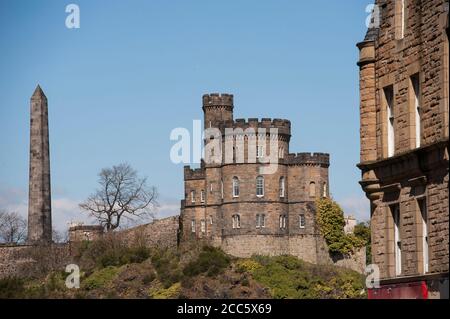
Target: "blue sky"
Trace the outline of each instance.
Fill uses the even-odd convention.
[[[212,92],[232,93],[235,97],[235,118],[265,117],[290,119],[292,124],[291,152],[327,152],[331,154],[330,185],[332,195],[347,211],[361,219],[369,218],[368,204],[358,183],[361,175],[355,165],[359,160],[358,51],[355,45],[365,34],[366,7],[371,0],[261,1],[252,0],[240,1],[183,0],[133,1],[50,1],[0,0],[0,208],[14,209],[26,214],[28,184],[29,136],[29,99],[37,84],[41,85],[49,100],[50,142],[54,225],[61,230],[68,221],[84,219],[76,205],[94,191],[97,185],[97,174],[101,168],[127,161],[159,189],[161,204],[159,217],[178,213],[180,200],[183,196],[183,164],[175,165],[170,161],[169,152],[174,142],[169,139],[171,129],[178,127],[192,128],[192,119],[202,119],[201,94]],[[65,7],[70,3],[78,4],[81,15],[81,29],[68,29],[65,25],[66,16]]]

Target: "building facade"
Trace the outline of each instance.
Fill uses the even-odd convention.
[[[256,254],[276,255],[281,254],[293,254],[313,263],[318,261],[318,243],[321,239],[316,228],[315,217],[315,200],[321,196],[329,196],[329,182],[328,177],[329,155],[322,153],[290,153],[289,146],[291,135],[290,121],[279,119],[233,119],[233,96],[228,94],[210,94],[203,96],[204,128],[218,128],[218,139],[224,150],[217,161],[203,161],[199,169],[191,169],[188,165],[184,169],[184,178],[185,198],[182,202],[181,215],[182,226],[181,233],[183,240],[204,240],[221,247],[228,253],[242,257],[247,257]],[[261,163],[260,159],[267,156],[271,152],[276,152],[277,170],[268,174],[261,174],[261,167],[269,165]],[[231,155],[226,155],[226,141],[232,141]],[[266,136],[266,141],[251,143],[261,135]],[[270,136],[270,128],[277,129],[277,134]],[[214,137],[206,137],[204,141],[206,146]],[[277,144],[272,151],[270,145],[275,139]],[[233,135],[226,134],[226,129],[233,129]],[[213,155],[212,149],[206,156]],[[252,153],[256,157],[252,161]]]
[[[371,203],[372,261],[380,270],[381,288],[372,290],[372,297],[448,297],[449,243],[449,217],[448,203],[449,157],[448,152],[449,126],[448,1],[440,0],[377,0],[371,25],[364,40],[357,45],[360,52],[359,64],[360,74],[360,141],[361,147],[359,168],[362,174],[361,185]]]

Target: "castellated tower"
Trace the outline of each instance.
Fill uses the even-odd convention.
[[[328,177],[329,155],[322,153],[290,153],[291,124],[289,120],[264,118],[233,119],[233,94],[203,94],[204,127],[218,129],[222,135],[222,160],[212,162],[207,160],[202,162],[200,168],[192,169],[186,165],[184,169],[184,179],[185,197],[181,205],[181,241],[200,240],[222,248],[226,252],[239,257],[248,257],[254,254],[276,255],[285,254],[295,255],[307,261],[318,263],[322,244],[316,225],[315,210],[315,199],[329,195],[329,184]],[[258,160],[258,156],[270,154],[271,139],[276,140],[278,144],[275,150],[278,163],[275,173],[261,175],[261,169],[265,164]],[[225,158],[225,143],[231,136],[225,134],[226,129],[231,129],[235,132],[232,136],[233,149],[232,162]],[[258,143],[258,147],[249,143],[250,138],[260,137],[266,133],[265,143]],[[257,159],[253,161],[250,153],[253,148]],[[277,129],[278,135],[270,135],[270,129]],[[208,143],[212,138],[207,136],[204,142]]]
[[[233,95],[229,94],[222,94],[215,93],[211,94],[204,94],[202,100],[203,100],[204,122],[204,128],[214,127],[218,127],[221,122],[229,121],[233,121]]]
[[[30,124],[30,158],[29,181],[28,234],[28,242],[33,244],[42,243],[48,243],[52,241],[51,201],[50,176],[49,140],[48,119],[48,112],[47,99],[39,84],[31,97]]]

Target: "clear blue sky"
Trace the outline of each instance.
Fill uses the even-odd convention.
[[[0,0],[0,206],[26,213],[28,184],[29,136],[29,99],[37,84],[41,85],[49,100],[50,142],[54,222],[60,227],[70,219],[82,219],[76,204],[88,196],[97,186],[97,174],[101,168],[127,161],[159,189],[161,197],[161,216],[178,213],[179,200],[183,197],[183,164],[175,165],[170,161],[169,152],[173,142],[169,140],[170,131],[176,127],[192,128],[192,119],[202,119],[201,98],[203,93],[222,92],[235,94],[235,118],[259,117],[286,118],[292,121],[291,152],[327,152],[331,154],[330,185],[333,196],[349,212],[361,218],[368,218],[368,205],[358,183],[361,175],[355,165],[359,160],[358,51],[355,45],[365,34],[366,7],[371,0],[261,1],[164,0],[154,1],[96,1],[90,0],[50,1]],[[65,6],[70,3],[79,5],[81,13],[81,29],[67,29]]]

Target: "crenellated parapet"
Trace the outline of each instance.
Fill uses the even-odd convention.
[[[184,180],[192,180],[205,179],[205,168],[203,167],[195,169],[191,169],[190,166],[184,166]]]
[[[233,121],[225,121],[220,124],[220,128],[222,132],[226,132],[223,130],[227,128],[236,129],[241,129],[245,131],[250,128],[255,130],[257,134],[259,129],[266,129],[266,133],[269,134],[271,129],[276,128],[278,135],[282,135],[291,136],[291,124],[290,120],[280,119],[262,118],[260,121],[258,118],[250,118],[248,119],[237,119]]]
[[[223,94],[216,93],[213,93],[209,94],[204,94],[202,98],[203,105],[203,109],[206,107],[229,107],[233,108],[233,96],[232,94],[228,94],[222,93]]]
[[[329,167],[330,161],[330,157],[328,153],[291,153],[286,157],[285,161],[287,164],[298,165],[318,165],[326,167]]]

